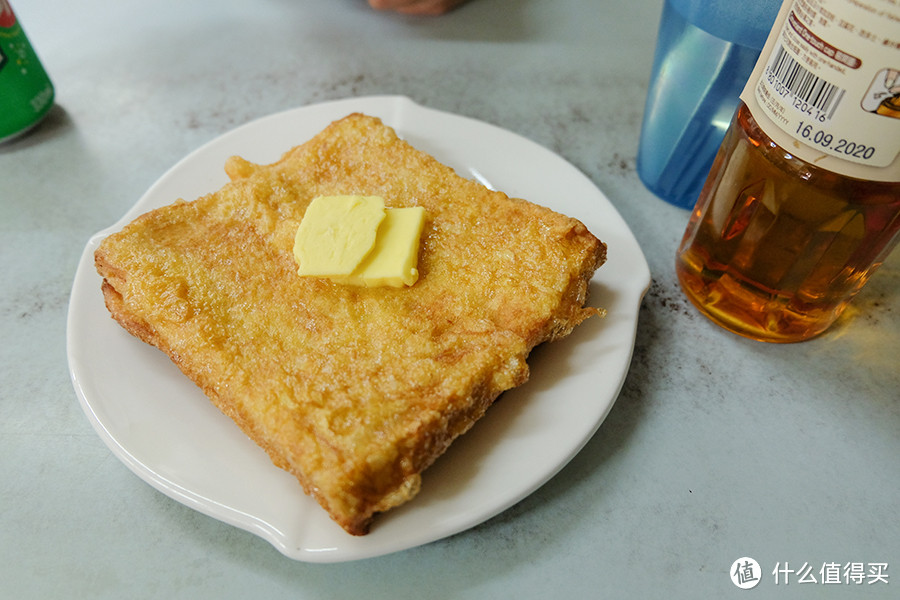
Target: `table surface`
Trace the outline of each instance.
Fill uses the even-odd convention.
[[[717,598],[739,592],[728,576],[734,559],[754,557],[765,571],[756,595],[774,598],[887,598],[900,584],[900,360],[900,258],[894,252],[833,330],[813,342],[770,346],[731,335],[698,315],[681,294],[673,271],[674,253],[688,214],[661,201],[643,188],[634,170],[636,150],[661,1],[479,0],[440,18],[414,18],[374,12],[361,0],[287,0],[196,2],[16,0],[13,6],[57,87],[57,103],[48,118],[29,135],[0,147],[0,228],[4,281],[0,297],[0,408],[0,589],[14,598],[244,598],[544,598],[548,597]],[[379,94],[404,95],[425,106],[479,119],[525,136],[564,157],[592,180],[628,222],[646,255],[654,279],[641,307],[631,368],[617,401],[600,430],[562,471],[525,500],[473,529],[440,541],[386,556],[338,564],[311,564],[288,559],[260,538],[192,510],[151,488],[114,457],[94,431],[79,405],[69,377],[65,344],[67,307],[76,264],[88,237],[119,219],[160,175],[190,151],[240,124],[277,111],[336,99]],[[888,565],[889,582],[822,584],[821,568],[833,564]],[[796,572],[788,587],[771,572],[786,565]],[[820,584],[800,583],[804,565]]]

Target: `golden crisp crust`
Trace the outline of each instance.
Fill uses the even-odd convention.
[[[310,141],[287,152],[276,164],[260,166],[234,156],[225,166],[231,181],[218,191],[191,202],[180,201],[145,214],[102,242],[94,257],[111,315],[133,335],[159,348],[284,469],[289,470],[342,528],[355,535],[366,534],[373,515],[409,500],[418,491],[421,473],[460,435],[470,428],[502,392],[528,379],[527,355],[536,344],[566,336],[578,322],[599,311],[584,307],[589,279],[605,259],[605,247],[580,222],[523,200],[513,199],[463,178],[405,142],[376,118],[355,114],[334,123]],[[422,205],[428,213],[419,258],[420,280],[411,288],[360,288],[297,276],[292,251],[293,236],[309,201],[316,195],[381,195],[389,207]]]

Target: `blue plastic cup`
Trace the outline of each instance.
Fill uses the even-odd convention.
[[[648,189],[661,198],[679,207],[691,208],[697,199],[739,100],[739,96],[750,75],[780,8],[781,0],[665,0],[646,104],[637,159],[638,174]]]

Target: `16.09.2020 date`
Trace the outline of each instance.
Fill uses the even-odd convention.
[[[865,160],[870,160],[874,155],[876,151],[875,147],[857,143],[843,138],[836,138],[831,134],[824,130],[817,128],[805,121],[800,121],[797,128],[796,133],[805,140],[822,147],[830,149],[837,153],[841,153],[854,158]]]

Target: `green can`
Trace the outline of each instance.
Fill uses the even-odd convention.
[[[0,142],[22,134],[41,121],[53,105],[54,89],[52,84],[7,0],[0,0]]]

